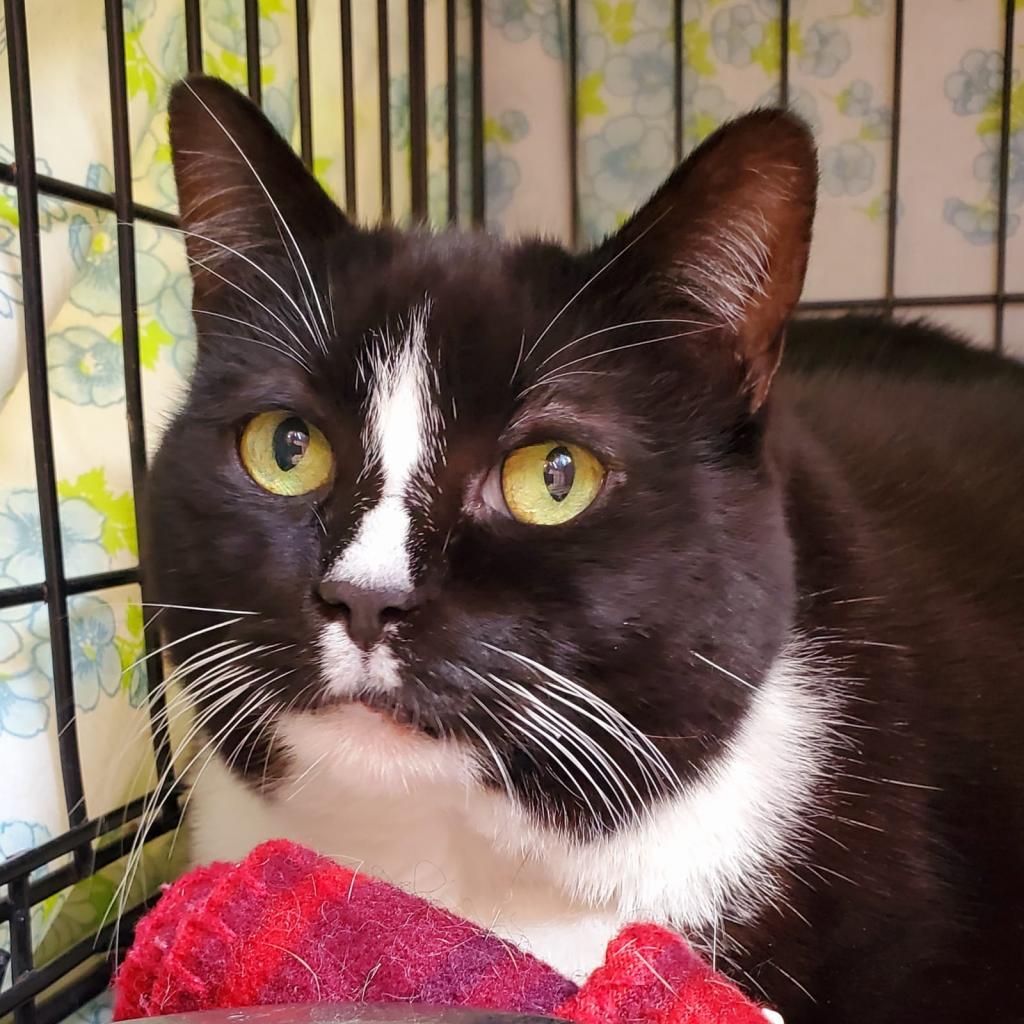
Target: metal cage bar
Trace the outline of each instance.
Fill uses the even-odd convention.
[[[472,85],[471,114],[471,136],[472,224],[482,227],[485,217],[484,129],[483,58],[483,19],[482,0],[471,0],[470,12],[471,22],[471,63]]]
[[[390,65],[388,9],[387,0],[377,0],[378,86],[381,177],[381,197],[382,215],[385,220],[390,220],[392,212],[391,132],[390,99]]]
[[[203,64],[203,52],[201,22],[201,11],[200,0],[184,0],[187,66],[190,73],[202,72]]]
[[[345,168],[345,206],[349,215],[355,218],[357,209],[357,178],[354,81],[352,31],[352,11],[351,0],[340,0],[340,29],[342,89],[343,144]]]
[[[782,106],[788,106],[790,102],[790,40],[789,40],[791,21],[790,0],[781,0],[779,14],[779,39],[780,61],[779,96],[779,101]]]
[[[426,40],[425,9],[421,0],[407,0],[408,32],[407,36],[408,52],[411,209],[413,221],[425,221],[427,216],[427,125]]]
[[[996,281],[994,339],[996,352],[1003,350],[1006,294],[1008,219],[1009,166],[1013,72],[1013,50],[1016,0],[1007,0],[1005,7],[1003,48],[1003,63],[1001,91],[1000,131],[998,170]]]
[[[262,100],[260,22],[259,5],[258,0],[244,0],[244,12],[245,34],[247,89],[249,96],[256,104],[260,104]]]
[[[567,11],[567,40],[568,108],[567,112],[569,143],[569,188],[570,222],[569,243],[571,250],[578,246],[580,221],[579,174],[578,92],[579,80],[579,63],[578,40],[579,16],[577,0],[568,0]]]
[[[139,341],[138,304],[136,273],[135,231],[133,219],[133,192],[129,129],[129,115],[124,36],[123,7],[121,0],[105,0],[106,32],[113,146],[121,321],[126,410],[134,508],[139,510],[147,465]],[[161,690],[162,668],[159,658],[147,658],[146,666],[150,716],[158,777],[170,779],[173,786],[170,744],[166,729],[165,701]],[[155,650],[160,646],[156,630],[151,620],[144,624],[145,650]],[[147,538],[140,522],[137,526],[140,568],[146,564]],[[144,571],[140,569],[141,600],[146,601],[147,589],[144,583]]]
[[[297,45],[297,64],[300,146],[301,157],[306,167],[312,170],[314,157],[313,150],[311,109],[310,26],[308,0],[296,0],[295,7]]]
[[[459,102],[458,85],[456,0],[446,0],[445,16],[446,99],[447,167],[448,219],[451,224],[457,224],[459,213],[459,170],[458,166],[459,152],[458,108]]]
[[[20,250],[23,285],[26,357],[36,482],[42,536],[45,582],[45,601],[48,612],[58,740],[66,812],[72,828],[87,819],[75,709],[63,557],[50,410],[40,244],[38,193],[26,16],[23,0],[5,0],[4,6],[11,94],[18,99],[12,103],[15,161],[14,175],[18,201]],[[15,971],[31,957],[31,950],[18,950],[18,941],[13,941]]]
[[[904,0],[895,0],[894,15],[892,110],[890,125],[890,157],[888,173],[889,185],[886,215],[886,245],[884,294],[886,311],[891,314],[894,308],[896,263],[899,169],[902,117],[902,93],[904,26]]]

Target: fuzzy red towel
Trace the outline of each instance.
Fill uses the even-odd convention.
[[[277,840],[258,847],[239,865],[217,864],[191,872],[166,890],[156,907],[139,923],[134,945],[116,977],[115,1021],[209,1008],[312,1002],[408,1002],[548,1014],[589,1024],[765,1024],[761,1011],[699,959],[677,935],[655,926],[633,925],[610,944],[605,964],[579,989],[551,968],[486,931],[423,900],[287,842]]]

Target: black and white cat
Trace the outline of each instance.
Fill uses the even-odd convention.
[[[858,320],[791,324],[792,351],[779,373],[783,334],[803,284],[815,199],[817,161],[807,128],[786,112],[757,111],[710,137],[612,239],[579,256],[547,242],[351,226],[254,106],[219,82],[196,77],[172,92],[170,137],[194,282],[200,357],[187,401],[166,434],[148,484],[149,577],[166,609],[159,620],[207,741],[189,805],[194,858],[237,858],[262,839],[286,835],[466,914],[572,974],[590,970],[619,926],[642,918],[676,926],[754,996],[780,1008],[789,1022],[1024,1020],[1024,776],[1020,737],[1024,722],[1024,372],[925,330]]]

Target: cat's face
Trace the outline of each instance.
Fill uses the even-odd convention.
[[[193,259],[200,355],[188,401],[168,431],[151,473],[148,508],[151,575],[159,601],[208,611],[167,608],[158,620],[209,733],[230,764],[273,798],[295,775],[294,743],[305,721],[333,730],[361,785],[407,785],[447,776],[511,793],[537,820],[585,835],[614,828],[700,769],[728,739],[791,626],[793,587],[790,552],[764,431],[764,398],[779,355],[781,331],[802,282],[814,195],[814,153],[802,126],[769,112],[736,124],[707,144],[614,239],[580,257],[538,242],[511,244],[476,235],[363,231],[348,225],[254,108],[223,85],[201,78],[174,91],[171,123],[186,239]]]

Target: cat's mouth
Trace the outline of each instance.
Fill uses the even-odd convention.
[[[377,691],[362,691],[338,702],[342,704],[354,704],[373,712],[396,726],[436,739],[442,738],[442,730],[435,716],[425,712],[420,708],[411,707],[395,692],[384,693]]]

